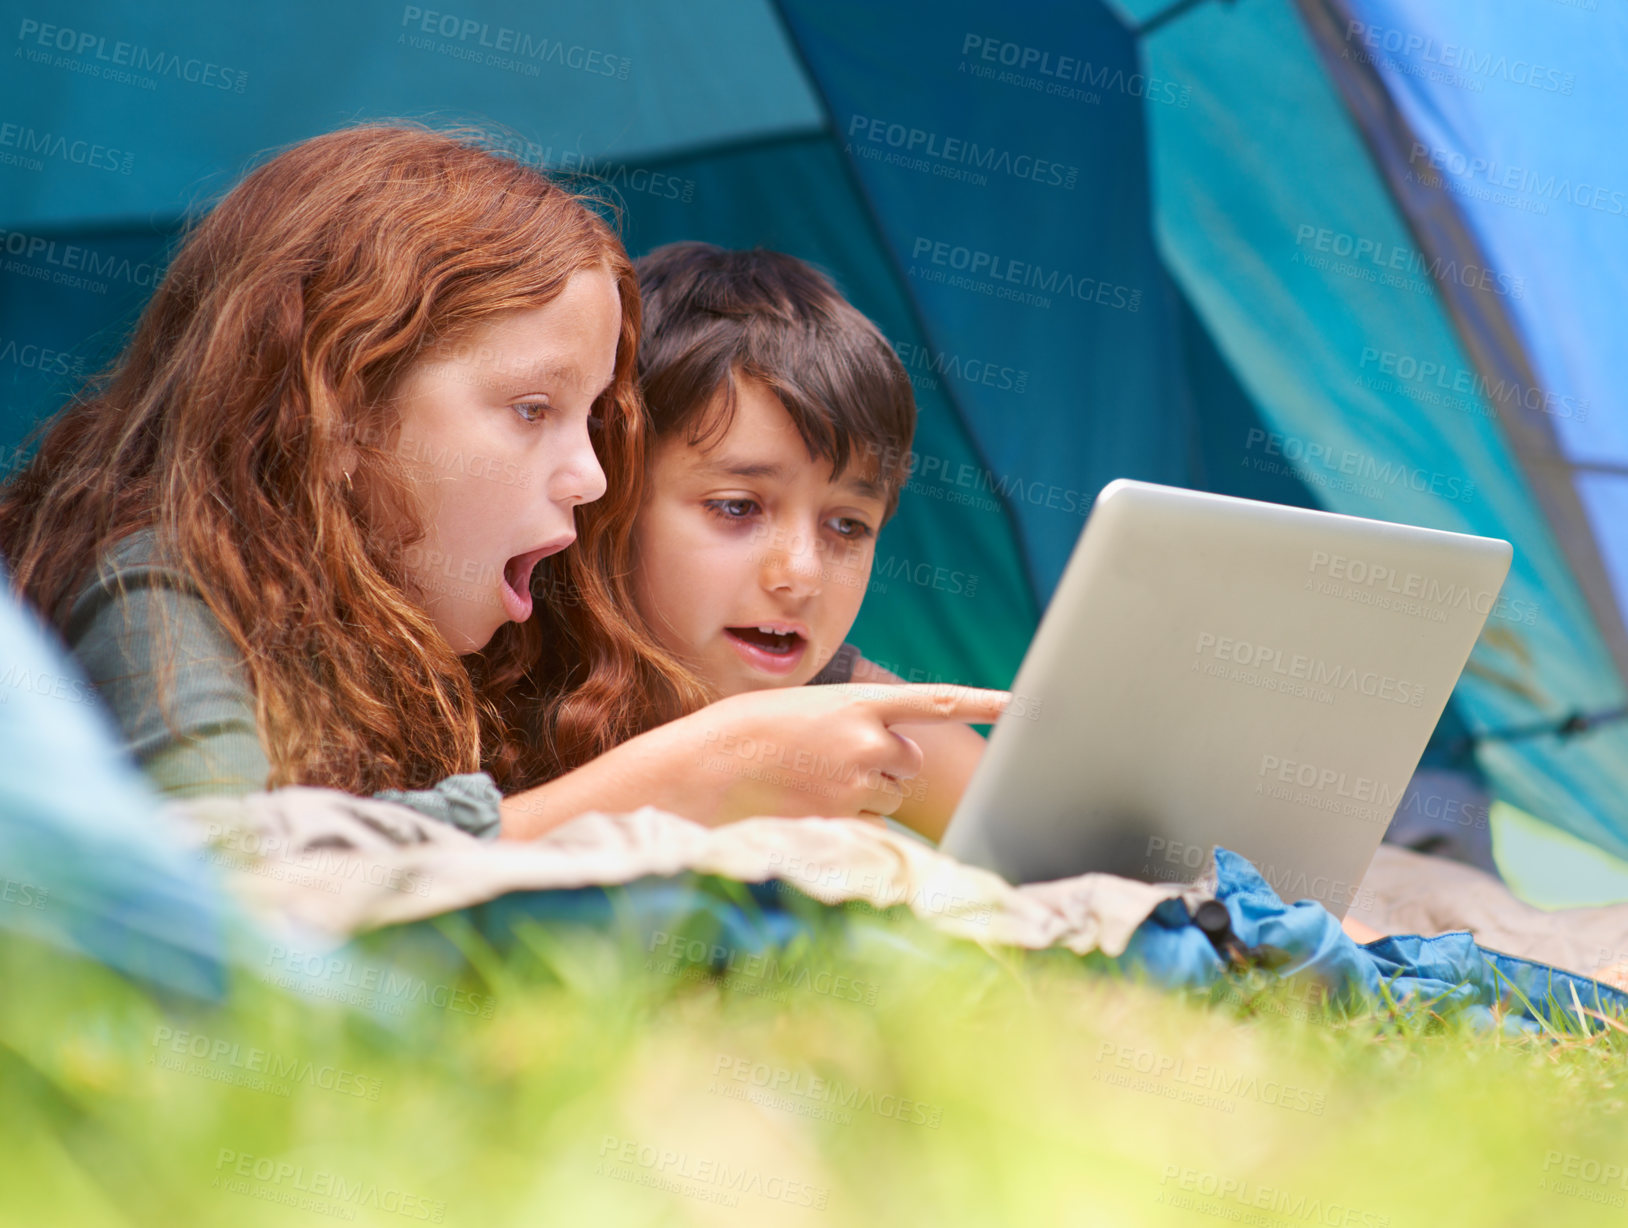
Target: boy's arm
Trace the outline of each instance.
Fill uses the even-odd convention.
[[[906,799],[891,818],[936,842],[941,838],[985,748],[986,740],[967,725],[948,723],[899,724],[892,727],[918,744],[923,752],[923,766],[918,776],[906,784]],[[902,684],[904,680],[860,656],[854,664],[852,682]]]

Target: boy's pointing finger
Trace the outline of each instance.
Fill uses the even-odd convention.
[[[991,723],[999,717],[1011,700],[1009,691],[968,687],[950,684],[903,684],[899,685],[849,684],[849,688],[874,709],[886,724],[946,720],[974,723]]]

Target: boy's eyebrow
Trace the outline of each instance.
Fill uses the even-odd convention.
[[[844,478],[842,485],[851,490],[866,497],[877,499],[884,499],[886,493],[884,487],[878,482],[855,475]]]
[[[704,462],[700,467],[705,474],[751,479],[781,480],[786,477],[786,469],[780,462],[739,460],[725,457]],[[840,482],[843,487],[865,497],[884,500],[886,493],[881,483],[851,473]]]
[[[721,458],[704,462],[700,467],[704,473],[726,476],[754,479],[764,478],[773,479],[782,479],[785,475],[784,467],[777,462],[757,462]]]

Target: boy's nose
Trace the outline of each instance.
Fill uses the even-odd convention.
[[[783,536],[777,533],[778,538],[765,553],[765,577],[766,587],[800,597],[816,595],[821,590],[822,564],[817,547],[817,537],[813,533],[800,532]]]

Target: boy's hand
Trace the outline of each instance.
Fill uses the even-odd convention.
[[[689,746],[699,783],[712,794],[711,806],[685,806],[685,813],[707,810],[714,825],[754,816],[864,817],[893,814],[907,797],[901,783],[921,771],[921,747],[890,726],[943,722],[993,723],[1010,699],[1009,692],[940,684],[889,685],[852,683],[817,687],[789,687],[734,695],[664,728]]]

